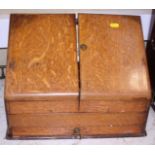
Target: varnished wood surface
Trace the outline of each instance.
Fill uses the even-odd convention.
[[[49,139],[50,137],[57,138],[77,138],[75,134],[74,136],[74,129],[67,126],[65,127],[58,128],[50,127],[52,128],[47,127],[41,128],[37,127],[32,127],[26,128],[28,127],[22,127],[18,128],[14,127],[15,128],[10,129],[8,137],[12,139],[12,138],[23,139],[21,138],[27,139],[32,138],[39,139],[43,137],[44,138],[48,137]],[[130,126],[118,126],[111,128],[112,127],[103,126],[97,127],[99,126],[89,127],[91,126],[85,127],[84,127],[79,131],[81,131],[80,136],[81,138],[94,137],[99,137],[97,138],[106,137],[118,137],[139,136],[143,136],[145,135],[145,131],[143,130],[141,126],[137,125],[132,125]]]
[[[73,135],[74,128],[79,128],[80,130],[80,134],[84,136],[88,135],[92,135],[92,136],[100,134],[102,135],[119,134],[134,134],[143,132],[143,127],[145,123],[145,121],[146,113],[134,113],[116,114],[118,113],[110,114],[102,114],[92,113],[88,114],[84,113],[71,113],[66,114],[54,113],[56,114],[42,115],[23,114],[19,115],[9,115],[9,122],[12,136],[49,136],[64,135],[62,136]]]
[[[28,113],[26,114],[32,113],[30,114],[35,114],[42,113],[40,114],[55,112],[78,112],[78,105],[79,103],[75,101],[22,101],[16,101],[12,102],[8,102],[7,104],[8,114],[21,114]]]
[[[80,64],[81,96],[81,100],[102,100],[106,99],[115,100],[124,100],[131,99],[135,100],[142,99],[146,99],[150,100],[151,94],[149,79],[148,74],[146,57],[145,53],[142,33],[140,21],[140,17],[122,16],[105,15],[83,14],[79,14],[79,41],[81,46],[80,55]],[[117,24],[118,28],[112,28],[110,24]],[[83,44],[86,45],[85,48],[83,48]]]
[[[6,81],[5,98],[8,100],[46,100],[47,98],[51,100],[62,100],[66,99],[70,100],[72,99],[77,100],[79,91],[78,86],[78,82],[76,52],[76,42],[75,19],[75,15],[12,15],[11,18],[10,31],[8,60],[6,77]]]
[[[150,103],[148,103],[148,102],[144,100],[145,101],[125,101],[127,102],[123,101],[106,101],[93,100],[89,101],[81,101],[80,108],[80,112],[100,112],[111,113],[116,112],[120,113],[133,112],[147,112],[150,105]]]
[[[75,15],[13,15],[11,18],[9,50],[5,91],[5,97],[8,120],[8,126],[9,134],[13,137],[63,136],[61,137],[69,136],[73,138],[75,129],[80,129],[80,137],[91,136],[142,135],[145,133],[145,126],[151,93],[147,68],[146,58],[144,48],[140,22],[138,17],[103,15],[79,15],[79,28],[80,56],[80,64],[77,68],[76,49]],[[78,71],[81,74],[78,80]],[[110,27],[112,23],[115,27]]]
[[[29,101],[23,102],[19,101],[16,101],[12,102],[8,102],[7,104],[8,114],[37,114],[39,113],[44,114],[54,112],[58,112],[62,113],[67,112],[65,113],[72,112],[89,112],[108,113],[113,113],[117,112],[117,113],[136,112],[147,112],[149,107],[149,104],[146,103],[146,101],[139,101],[135,102],[131,101],[130,102],[114,101],[85,101],[81,102],[80,107],[80,111],[78,111],[78,102],[72,101]]]
[[[141,124],[141,126],[144,122],[144,118],[146,115],[146,113],[122,113],[124,114],[118,113],[108,114],[88,113],[53,113],[50,114],[40,114],[36,115],[32,114],[10,115],[9,114],[10,123],[10,127],[28,127],[33,126],[40,127],[44,127],[48,126],[49,127],[55,125],[53,126],[61,127],[62,125],[66,126],[76,127],[77,125],[88,126],[88,124],[93,126],[94,125],[99,125],[99,124],[104,126],[108,125],[112,125],[111,124],[115,126],[122,125],[130,125]],[[87,121],[87,125],[86,123]]]

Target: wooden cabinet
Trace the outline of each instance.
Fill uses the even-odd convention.
[[[11,138],[48,137],[101,137],[124,136],[138,136],[145,135],[145,126],[151,97],[151,93],[146,58],[143,41],[141,26],[139,17],[124,16],[104,15],[80,14],[78,18],[78,29],[76,29],[76,23],[75,16],[71,14],[66,15],[60,14],[58,15],[12,15],[10,29],[9,49],[5,89],[5,99],[8,121],[8,134]],[[80,50],[79,63],[77,57],[78,54],[76,46],[78,41]]]

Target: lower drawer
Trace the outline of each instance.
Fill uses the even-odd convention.
[[[66,137],[70,137],[80,135],[81,137],[90,136],[118,136],[137,135],[143,133],[144,133],[145,122],[147,114],[145,113],[116,113],[110,114],[84,113],[54,113],[56,114],[42,115],[23,114],[19,115],[10,115],[8,116],[9,128],[9,134],[14,137],[34,137],[43,136],[43,137],[47,136]]]
[[[104,127],[106,126],[100,127],[84,127],[80,128],[79,133],[75,132],[77,128],[64,127],[58,128],[50,127],[52,128],[47,127],[41,128],[37,127],[23,128],[13,128],[9,130],[9,135],[8,137],[12,139],[13,138],[21,139],[23,138],[27,139],[28,138],[67,138],[76,138],[95,137],[119,137],[138,136],[144,136],[145,134],[145,132],[140,125],[134,125],[130,126],[112,127]]]

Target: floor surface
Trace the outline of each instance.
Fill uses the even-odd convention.
[[[6,117],[4,105],[4,81],[2,80],[0,80],[0,144],[13,144],[48,144],[52,145],[61,144],[70,144],[74,145],[83,144],[94,144],[98,145],[107,144],[155,144],[155,111],[154,113],[152,109],[150,109],[148,118],[146,130],[147,132],[147,136],[143,137],[117,138],[107,138],[81,139],[82,140],[76,139],[60,139],[42,140],[9,140],[5,139],[7,127],[6,122]]]

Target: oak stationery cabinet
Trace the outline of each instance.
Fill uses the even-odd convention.
[[[144,46],[140,21],[140,17],[105,15],[79,14],[76,20],[75,15],[71,14],[55,14],[50,15],[11,15],[9,47],[5,87],[5,100],[8,124],[8,137],[13,138],[30,138],[53,137],[60,138],[101,137],[124,136],[140,136],[145,135],[145,128],[151,96],[151,92]],[[79,48],[77,49],[77,43]]]

